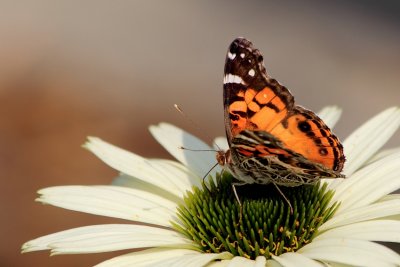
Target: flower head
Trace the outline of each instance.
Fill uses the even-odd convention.
[[[181,146],[201,150],[210,150],[209,146],[195,137],[172,125],[165,123],[150,127],[151,134],[178,160],[147,159],[109,144],[92,136],[84,146],[120,173],[111,186],[67,186],[53,187],[40,190],[38,201],[68,209],[144,223],[147,225],[123,224],[87,226],[52,234],[29,241],[23,245],[23,252],[50,250],[52,254],[91,253],[130,249],[143,249],[105,261],[97,266],[254,266],[400,266],[400,255],[386,247],[372,241],[391,242],[400,242],[400,196],[391,193],[400,188],[400,149],[377,152],[400,126],[400,108],[390,108],[371,119],[349,136],[343,143],[347,159],[344,171],[346,179],[325,179],[313,186],[284,189],[293,202],[295,211],[291,214],[284,200],[272,193],[273,189],[263,189],[266,194],[253,187],[250,194],[243,188],[239,193],[243,200],[243,210],[241,210],[230,189],[232,177],[217,167],[211,171],[206,186],[202,182],[202,178],[215,163],[215,153],[181,150]],[[335,107],[328,107],[319,114],[332,127],[340,116],[340,110]],[[221,147],[227,147],[225,139],[217,138],[215,142]],[[243,218],[238,218],[242,211]]]

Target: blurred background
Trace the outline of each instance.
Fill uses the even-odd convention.
[[[400,2],[394,1],[143,1],[0,1],[0,163],[2,190],[0,197],[0,266],[90,266],[124,252],[89,255],[72,255],[49,257],[48,251],[20,255],[20,247],[25,241],[50,233],[79,226],[106,223],[118,223],[123,221],[64,210],[35,203],[36,191],[43,187],[72,184],[108,184],[118,174],[81,147],[87,135],[93,135],[147,157],[170,157],[152,138],[147,129],[149,125],[164,121],[173,123],[209,142],[211,137],[224,135],[222,96],[222,79],[226,48],[235,37],[242,36],[249,38],[264,53],[265,63],[270,74],[290,89],[299,103],[315,111],[332,104],[342,107],[344,113],[334,132],[343,139],[368,118],[392,105],[400,105],[400,12]],[[172,107],[176,102],[202,130],[197,130]],[[400,131],[388,145],[397,147],[400,143]]]

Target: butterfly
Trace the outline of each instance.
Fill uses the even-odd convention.
[[[237,38],[231,43],[227,52],[224,73],[224,81],[223,92],[225,127],[229,148],[226,152],[218,151],[216,157],[219,164],[228,167],[234,177],[242,184],[267,184],[272,183],[276,186],[296,186],[315,183],[322,178],[334,178],[345,177],[341,173],[345,160],[342,144],[325,123],[313,112],[295,104],[294,98],[287,88],[268,75],[263,63],[263,57],[259,50],[255,48],[251,42],[244,38]]]

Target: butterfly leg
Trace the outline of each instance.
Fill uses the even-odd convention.
[[[282,196],[289,206],[290,208],[290,214],[293,214],[293,208],[289,200],[288,199],[280,189],[278,185],[274,183],[273,184],[276,188],[278,191]]]

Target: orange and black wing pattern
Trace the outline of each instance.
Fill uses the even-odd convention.
[[[257,161],[257,170],[264,164],[283,163],[277,169],[294,168],[294,173],[304,171],[315,174],[315,170],[322,170],[320,176],[333,177],[342,177],[341,172],[345,160],[341,143],[324,122],[314,113],[295,104],[294,98],[287,88],[282,85],[276,80],[268,76],[263,63],[263,57],[258,49],[254,48],[251,42],[243,38],[237,38],[231,43],[226,56],[223,91],[226,133],[231,150],[233,165],[237,168],[241,168],[241,162],[245,160],[248,167],[250,160]],[[250,132],[256,132],[256,137]],[[246,170],[247,173],[253,170]]]

